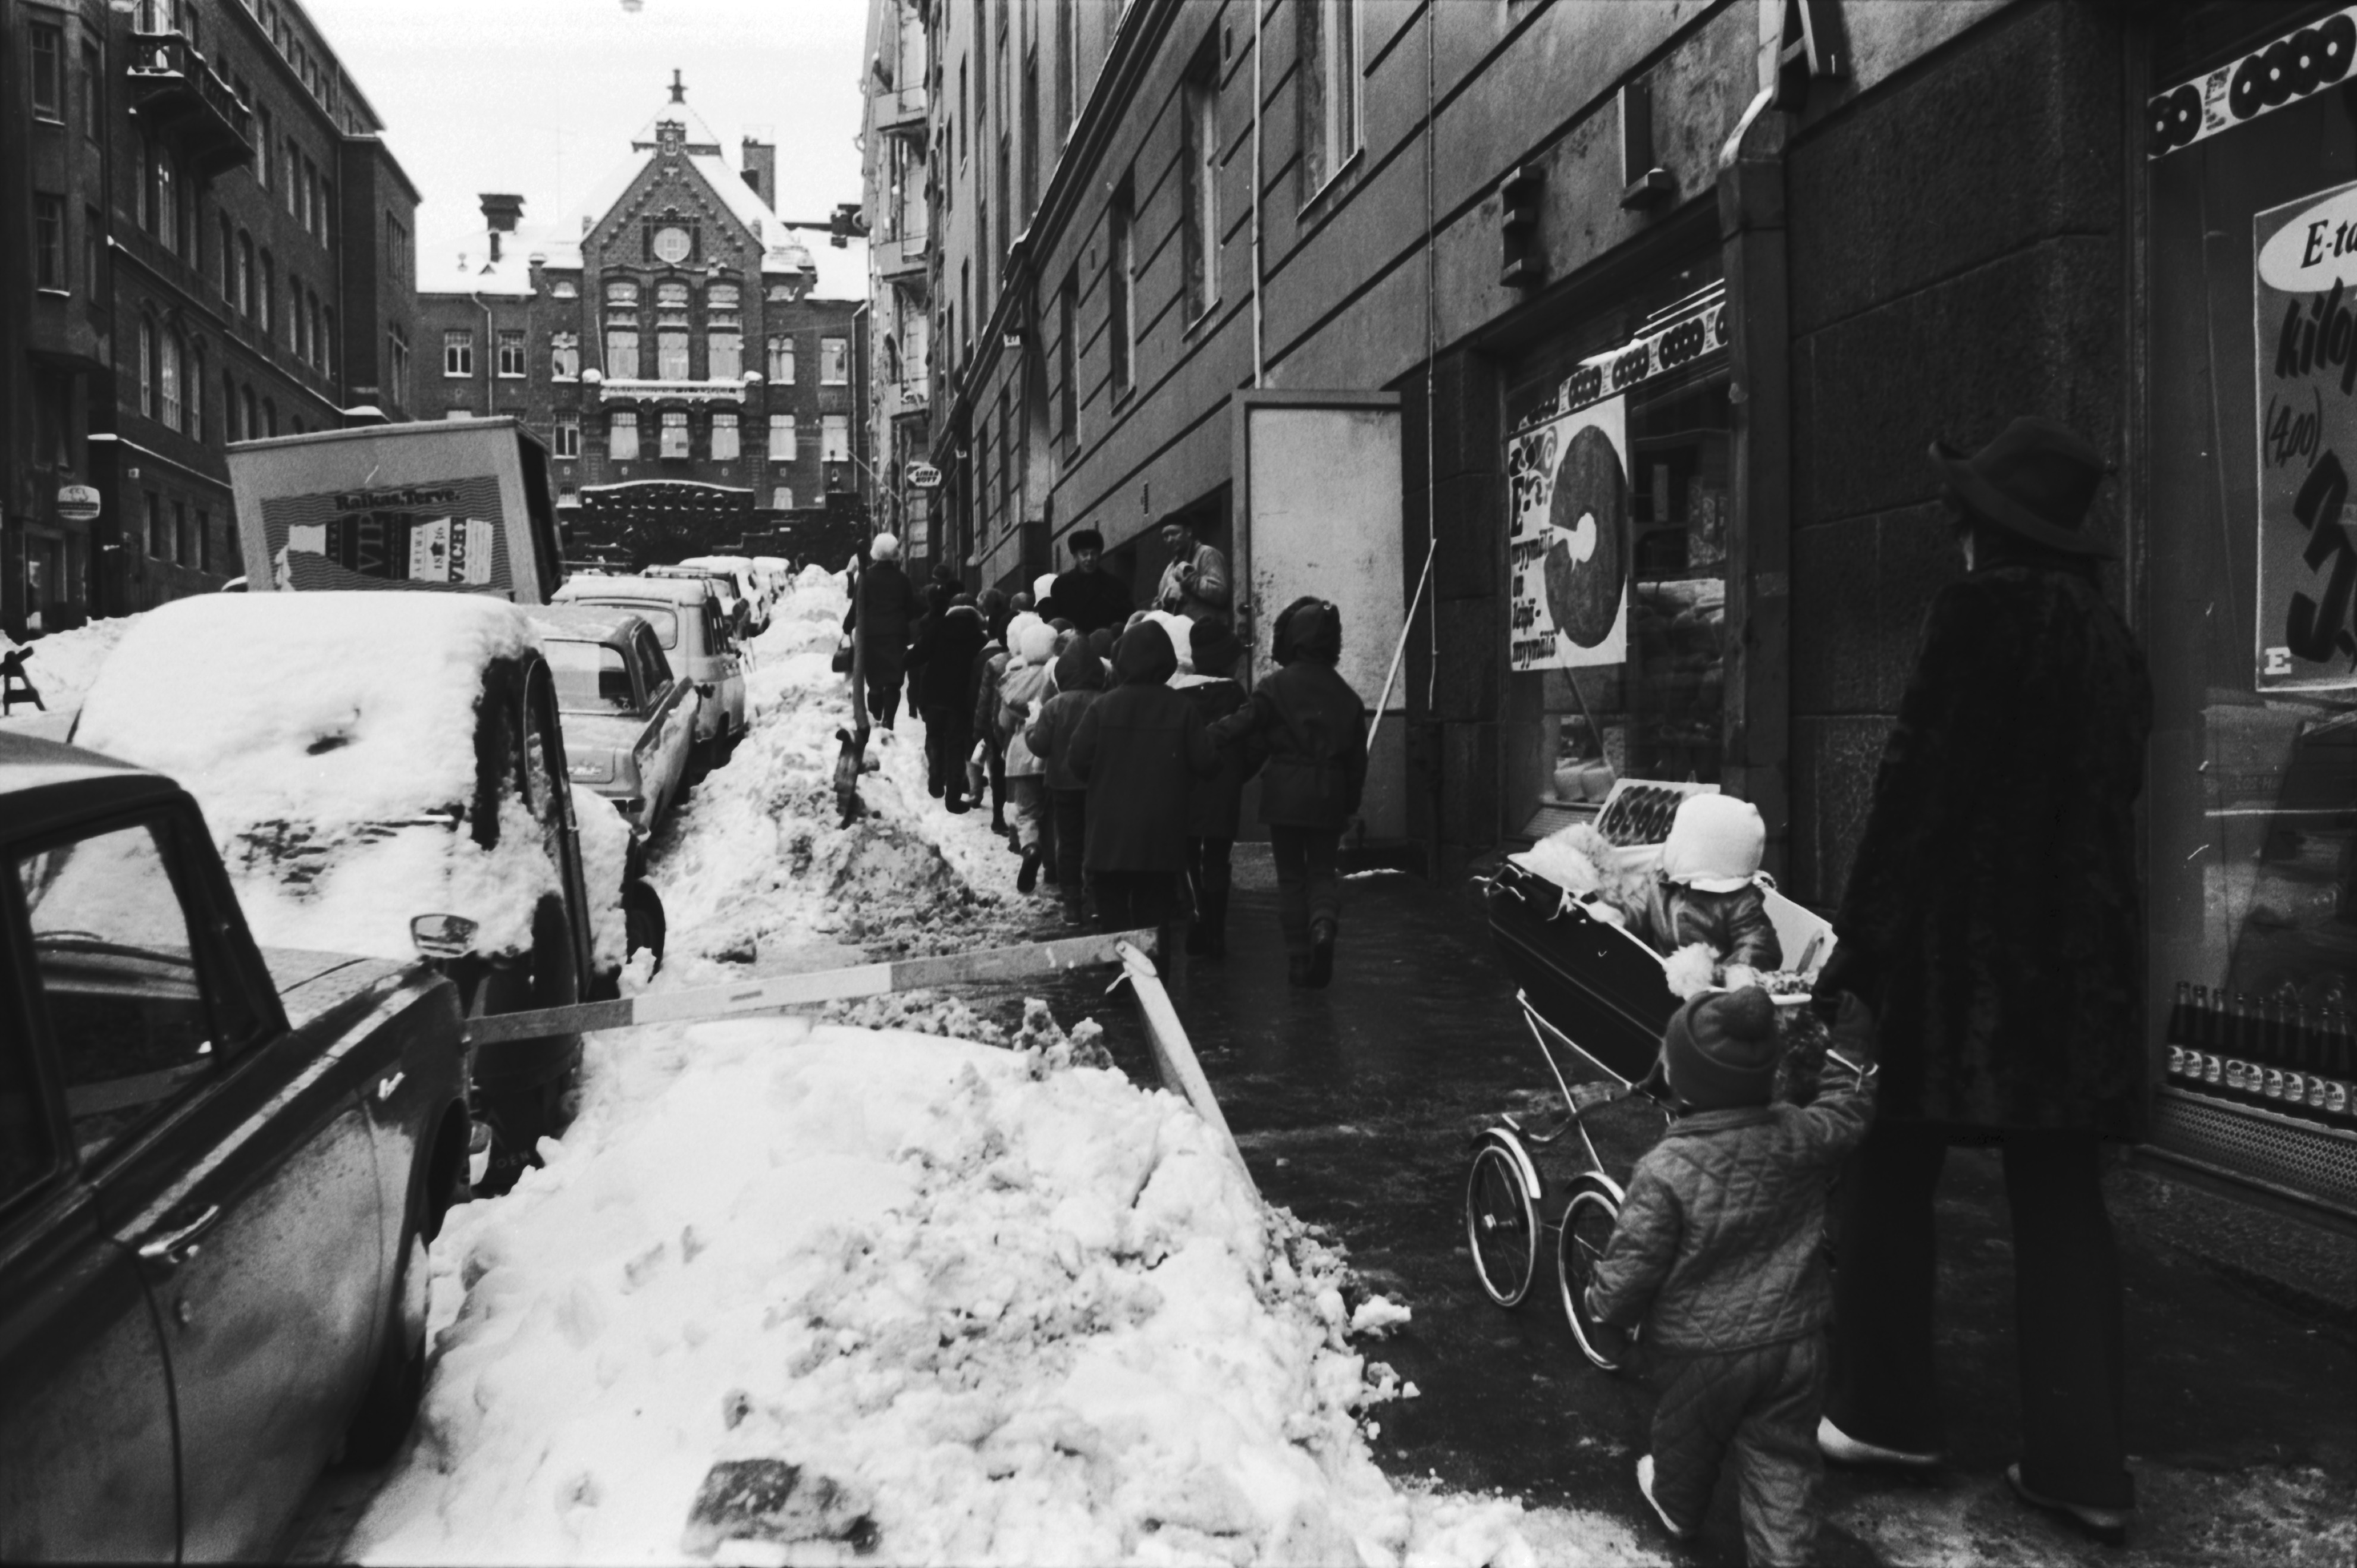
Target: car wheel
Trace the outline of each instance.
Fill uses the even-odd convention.
[[[478,1114],[492,1129],[494,1141],[489,1173],[477,1190],[479,1196],[495,1197],[508,1192],[525,1168],[540,1164],[536,1144],[541,1137],[560,1135],[565,1126],[560,1107],[578,1069],[577,1039],[571,1068],[553,1080],[489,1089],[478,1086],[474,1098]],[[584,992],[576,971],[571,924],[561,903],[552,897],[542,900],[534,914],[533,947],[527,970],[495,972],[487,982],[490,991],[485,1012],[491,1015],[565,1006],[580,999]]]
[[[431,1302],[430,1264],[425,1238],[413,1223],[406,1235],[402,1264],[390,1304],[390,1319],[371,1381],[347,1431],[342,1458],[346,1466],[372,1467],[393,1460],[408,1436],[422,1400],[427,1355],[426,1337]]]
[[[641,950],[651,951],[658,970],[664,955],[668,919],[658,892],[643,880],[635,880],[624,886],[623,900],[626,931],[626,955],[634,956]]]

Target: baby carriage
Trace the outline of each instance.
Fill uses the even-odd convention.
[[[1666,962],[1649,944],[1617,923],[1598,894],[1575,894],[1546,875],[1533,856],[1511,855],[1486,891],[1491,929],[1518,988],[1516,1000],[1562,1105],[1529,1121],[1504,1113],[1475,1136],[1465,1187],[1465,1234],[1479,1282],[1490,1300],[1511,1310],[1523,1301],[1550,1255],[1560,1304],[1582,1353],[1598,1368],[1617,1371],[1627,1355],[1622,1335],[1588,1318],[1582,1305],[1588,1278],[1613,1230],[1624,1195],[1581,1120],[1584,1112],[1631,1093],[1651,1070],[1663,1030],[1681,1002],[1669,984]],[[1627,869],[1655,866],[1679,799],[1709,786],[1624,779],[1615,784],[1595,824]],[[1779,1007],[1805,1006],[1808,984],[1834,946],[1827,922],[1770,888],[1766,898],[1789,968],[1779,979]],[[1551,1176],[1540,1156],[1558,1166]]]

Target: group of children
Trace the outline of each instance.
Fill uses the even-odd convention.
[[[1083,631],[1061,618],[1041,618],[1031,593],[965,595],[938,584],[907,656],[926,731],[931,790],[955,812],[991,796],[992,824],[1021,856],[1017,890],[1053,887],[1067,927],[1172,929],[1183,916],[1190,955],[1224,956],[1232,851],[1246,780],[1261,777],[1261,820],[1270,830],[1291,983],[1317,988],[1329,983],[1340,918],[1340,835],[1358,811],[1367,768],[1365,705],[1339,671],[1340,614],[1330,603],[1305,596],[1276,617],[1270,652],[1278,668],[1247,690],[1236,677],[1246,650],[1223,618],[1138,610],[1121,627]]]

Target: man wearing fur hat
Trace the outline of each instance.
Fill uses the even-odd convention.
[[[1648,1453],[1637,1462],[1638,1487],[1672,1536],[1684,1539],[1702,1524],[1722,1463],[1733,1462],[1749,1562],[1758,1568],[1811,1562],[1816,1530],[1814,1494],[1823,1466],[1815,1445],[1833,1303],[1824,1248],[1827,1185],[1835,1169],[1865,1135],[1871,1107],[1871,1067],[1857,1073],[1829,1054],[1816,1100],[1806,1108],[1771,1103],[1779,1052],[1775,1006],[1763,989],[1703,992],[1674,1014],[1647,1086],[1678,1112],[1667,1134],[1635,1167],[1616,1229],[1593,1273],[1585,1305],[1599,1324],[1624,1328],[1639,1325],[1658,1393]],[[1869,1022],[1855,999],[1835,1028],[1836,1046],[1855,1055],[1864,1048]]]
[[[2053,420],[2021,418],[1973,456],[1935,443],[1932,454],[1963,549],[1965,575],[1939,592],[1884,755],[1819,995],[1856,994],[1873,1011],[1885,1072],[1878,1117],[1843,1187],[1835,1355],[1820,1445],[1837,1461],[1921,1470],[1937,1464],[1943,1447],[1933,1365],[1934,1192],[1949,1143],[1992,1143],[2002,1149],[2015,1253],[2022,1447],[2007,1478],[2023,1500],[2061,1513],[2101,1540],[2122,1540],[2134,1508],[2122,1410],[2126,1375],[2121,1273],[2100,1185],[2103,1142],[2141,1138],[2147,1100],[2142,913],[2134,806],[2143,780],[2152,700],[2142,650],[2097,584],[2096,564],[2109,553],[2086,524],[2105,468],[2095,449]]]

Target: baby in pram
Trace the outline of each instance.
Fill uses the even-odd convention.
[[[1809,1562],[1816,1530],[1814,1492],[1822,1464],[1814,1437],[1821,1407],[1832,1289],[1822,1243],[1830,1176],[1865,1133],[1871,1115],[1871,1076],[1832,1054],[1810,1106],[1772,1103],[1780,1042],[1773,1002],[1759,986],[1696,994],[1674,1014],[1645,1089],[1674,1108],[1676,1121],[1632,1172],[1613,1234],[1592,1274],[1583,1305],[1597,1323],[1624,1328],[1641,1324],[1658,1393],[1648,1454],[1637,1464],[1640,1488],[1674,1537],[1687,1537],[1701,1524],[1722,1462],[1734,1460],[1749,1561],[1760,1565]],[[1852,1062],[1866,1063],[1871,1027],[1859,1003],[1844,996],[1833,1042]]]
[[[1699,944],[1710,949],[1714,964],[1725,966],[1729,988],[1750,984],[1756,973],[1780,970],[1784,957],[1760,876],[1765,844],[1765,825],[1756,805],[1725,794],[1695,793],[1680,802],[1663,848],[1658,874],[1642,884],[1637,906],[1630,911],[1629,928],[1667,959]],[[1710,983],[1710,975],[1700,976],[1700,983],[1679,984],[1674,973],[1672,985],[1682,994],[1690,994]]]

